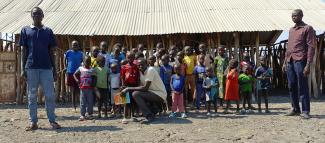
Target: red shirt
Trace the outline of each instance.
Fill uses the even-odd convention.
[[[288,45],[286,52],[285,57],[286,62],[289,62],[291,59],[295,61],[306,60],[310,63],[313,61],[314,53],[315,53],[314,44],[316,37],[315,31],[314,31],[313,27],[304,23],[301,25],[295,25],[294,27],[290,28],[289,34]]]
[[[133,64],[129,64],[129,63],[121,67],[121,71],[120,75],[122,83],[126,86],[134,86],[138,85],[139,80],[140,76],[140,72],[137,65]]]

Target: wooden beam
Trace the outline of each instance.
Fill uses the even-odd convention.
[[[239,44],[240,41],[239,32],[234,32],[233,34],[235,41],[234,53],[233,51],[234,55],[234,59],[238,60],[239,62],[239,50],[240,46],[239,48],[240,44],[239,46],[240,42]]]
[[[259,32],[256,32],[255,35],[255,46],[256,50],[255,54],[254,58],[255,56],[255,65],[258,66],[259,64],[259,55],[260,57],[259,52],[260,54],[259,50],[260,42]]]
[[[16,65],[17,65],[16,67],[17,71],[16,71],[18,74],[16,82],[16,88],[17,86],[16,95],[16,103],[18,104],[22,104],[23,99],[22,95],[21,88],[22,81],[20,77],[21,69],[21,49],[18,43],[19,36],[17,33],[15,36],[15,50],[17,54],[16,61]],[[3,44],[1,42],[0,42],[0,44]],[[0,47],[1,49],[2,45]]]
[[[217,39],[216,43],[217,43],[216,47],[219,48],[221,45],[221,33],[219,31],[217,34]]]

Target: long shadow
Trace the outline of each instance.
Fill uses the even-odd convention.
[[[92,132],[109,131],[117,131],[122,130],[122,128],[118,128],[115,126],[79,126],[75,127],[63,127],[60,129],[59,129],[55,131],[59,133],[70,132]],[[54,130],[46,128],[42,128],[39,130],[52,131]]]
[[[311,118],[321,119],[325,119],[325,115],[311,115]]]
[[[162,117],[157,118],[152,122],[149,124],[190,124],[193,122],[185,118],[169,118],[168,116],[164,116]]]

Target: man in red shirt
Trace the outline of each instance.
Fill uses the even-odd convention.
[[[303,15],[303,11],[299,9],[295,9],[292,14],[292,19],[295,24],[295,26],[291,28],[289,32],[288,47],[286,51],[284,64],[282,68],[287,74],[289,92],[291,99],[292,111],[286,115],[291,116],[297,116],[301,115],[305,120],[310,118],[309,111],[310,113],[310,100],[308,86],[308,75],[310,71],[310,64],[312,61],[314,56],[314,52],[315,32],[312,26],[306,24],[302,21]],[[301,98],[302,106],[302,115],[299,105],[299,98]]]

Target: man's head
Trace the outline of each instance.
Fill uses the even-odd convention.
[[[42,25],[42,21],[44,17],[44,14],[42,9],[38,7],[34,7],[31,11],[31,16],[33,20],[33,24],[36,26],[40,26]]]
[[[248,52],[244,52],[243,55],[243,56],[244,61],[248,61],[246,62],[250,61],[250,57]]]
[[[108,43],[106,41],[102,41],[100,44],[100,48],[101,52],[106,52],[108,48]]]
[[[135,53],[131,52],[128,52],[126,56],[126,60],[127,59],[129,64],[133,64],[133,62],[135,58]]]
[[[71,44],[71,48],[74,52],[75,51],[79,50],[79,45],[78,41],[74,40],[73,40]]]
[[[293,9],[292,16],[292,21],[297,24],[297,23],[301,23],[302,21],[303,15],[303,11],[300,9],[295,9],[294,11]]]
[[[185,55],[190,56],[192,53],[192,48],[189,46],[185,46]]]
[[[156,57],[155,56],[151,56],[148,58],[148,62],[150,66],[154,66],[154,65],[156,61]]]
[[[263,56],[259,57],[259,58],[261,66],[265,66],[266,64],[266,57],[264,56]]]
[[[140,45],[139,43],[137,48],[139,52],[143,52],[144,50],[144,45],[140,43]]]
[[[92,56],[96,58],[99,52],[99,47],[98,46],[94,46],[91,48],[91,52]]]
[[[206,45],[202,43],[202,44],[199,45],[199,50],[200,54],[206,54]]]
[[[219,48],[218,46],[218,55],[219,55],[223,57],[225,53],[225,47],[224,46],[220,46]]]
[[[161,61],[162,59],[162,63],[165,67],[166,66],[169,64],[169,56],[167,55],[163,55]]]
[[[139,61],[139,68],[142,73],[144,73],[146,71],[147,67],[147,61],[143,58],[141,58],[137,61]]]

